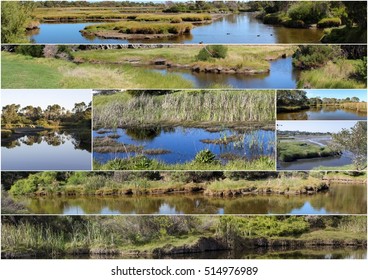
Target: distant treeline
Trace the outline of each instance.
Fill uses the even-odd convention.
[[[10,104],[2,107],[2,114],[1,119],[2,123],[2,127],[8,128],[17,127],[32,126],[51,127],[65,124],[80,125],[85,125],[90,126],[91,116],[91,101],[88,105],[84,102],[75,103],[73,110],[68,110],[58,104],[48,105],[46,109],[43,110],[40,106],[34,107],[36,106],[29,105],[22,108],[19,104]]]
[[[278,90],[277,93],[277,108],[278,112],[294,110],[306,109],[312,106],[336,106],[354,108],[358,110],[366,110],[366,102],[361,100],[357,97],[353,96],[344,98],[328,98],[326,97],[322,98],[318,97],[308,98],[307,96],[307,92],[302,90]]]

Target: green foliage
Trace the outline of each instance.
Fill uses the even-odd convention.
[[[293,65],[298,68],[304,69],[308,69],[312,68],[321,67],[329,61],[333,61],[343,56],[340,46],[331,45],[327,46],[321,45],[303,45],[299,46],[298,50],[294,53],[293,58]]]
[[[341,25],[341,19],[339,18],[325,18],[321,20],[320,20],[317,25],[318,28],[322,28],[337,27]]]
[[[74,185],[79,185],[85,183],[86,179],[88,175],[88,173],[86,172],[74,172],[67,180],[67,184]]]
[[[367,161],[367,123],[364,121],[359,121],[350,129],[344,129],[337,133],[333,134],[333,139],[335,146],[343,150],[350,151],[353,155],[353,162],[356,168],[360,170],[366,167]]]
[[[291,216],[289,217],[275,217],[277,216],[267,217],[265,216],[249,217],[221,216],[217,231],[228,240],[234,240],[237,238],[256,237],[260,237],[289,236],[296,236],[309,231],[309,224],[304,217]]]
[[[202,61],[206,61],[210,60],[214,58],[226,58],[228,49],[226,46],[220,45],[209,45],[200,50],[197,56],[196,57],[197,60]]]
[[[278,144],[279,158],[281,161],[288,162],[294,161],[298,159],[326,157],[328,156],[339,155],[339,150],[327,147],[323,147],[316,145],[303,142],[295,141],[285,142],[287,141],[282,141]]]
[[[31,19],[31,13],[34,9],[34,5],[33,1],[2,1],[1,10],[1,43],[23,43],[28,41],[25,35],[26,26]]]
[[[290,7],[288,11],[288,15],[291,19],[296,20],[300,20],[308,24],[311,23],[315,23],[326,16],[329,10],[329,3],[324,1],[302,1],[294,4]]]
[[[306,105],[306,104],[308,100],[307,96],[307,92],[302,90],[278,90],[277,93],[277,106],[299,106]]]
[[[194,160],[195,163],[206,164],[214,163],[216,160],[216,155],[209,150],[208,148],[197,153]]]
[[[34,174],[29,175],[29,177],[24,179],[21,179],[15,182],[15,184],[11,186],[10,193],[16,195],[32,194],[33,193],[39,190],[56,188],[59,184],[57,180],[57,172],[52,171],[48,172],[42,172]]]
[[[43,51],[44,45],[20,45],[16,47],[16,53],[18,53],[24,55],[28,55],[34,57],[43,57]]]
[[[357,79],[362,81],[366,81],[367,79],[367,58],[366,56],[362,59],[357,61],[356,67],[356,70],[354,74]]]

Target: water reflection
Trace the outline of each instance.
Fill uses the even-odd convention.
[[[87,170],[91,168],[91,134],[89,129],[65,129],[63,130],[47,130],[26,135],[24,134],[13,134],[11,137],[2,139],[2,145],[1,150],[2,154],[1,158],[2,168],[6,170]]]
[[[136,43],[140,42],[149,43],[187,43],[189,44],[202,42],[206,43],[253,44],[295,43],[318,43],[324,32],[318,29],[303,29],[287,28],[280,26],[265,25],[260,21],[255,18],[253,13],[241,13],[237,14],[228,15],[209,24],[197,26],[192,30],[191,34],[169,38],[146,40],[134,40],[104,39],[91,36],[84,37],[79,31],[92,24],[96,24],[96,22],[75,23],[44,23],[40,25],[40,29],[33,30],[28,33],[29,38],[37,43],[119,43]]]
[[[66,197],[62,196],[46,197],[16,197],[15,199],[20,202],[25,203],[31,214],[66,214],[70,215],[91,214],[367,214],[367,188],[363,185],[344,185],[332,184],[329,192],[312,195],[253,195],[229,198],[208,197],[201,194],[178,194],[166,195],[103,197],[90,196],[86,197]]]
[[[367,116],[366,112],[363,112],[355,110],[343,108],[336,106],[324,106],[322,107],[310,107],[309,109],[303,110],[297,112],[277,113],[277,120],[366,120]]]
[[[143,146],[145,150],[152,149],[163,149],[168,151],[168,153],[162,154],[147,154],[148,157],[160,160],[169,163],[183,163],[193,160],[196,154],[200,151],[206,149],[210,150],[225,162],[233,158],[254,159],[264,156],[274,156],[275,132],[270,130],[249,130],[245,131],[225,130],[213,132],[198,128],[191,128],[175,127],[167,128],[153,127],[149,128],[118,129],[115,131],[109,131],[102,133],[94,131],[94,137],[104,138],[113,136],[115,141],[121,144],[130,145]],[[115,158],[126,158],[139,153],[131,152],[115,152],[113,148],[109,153],[94,152],[94,158],[100,162],[104,163]],[[236,140],[225,143],[215,143],[214,141],[221,139],[228,139],[233,136]]]
[[[270,73],[250,75],[240,74],[218,74],[201,72],[199,73],[189,70],[172,68],[147,68],[151,71],[154,71],[166,75],[172,73],[182,76],[183,78],[192,82],[195,88],[207,88],[216,85],[223,85],[229,87],[235,88],[274,89],[280,89],[284,88],[293,89],[297,88],[297,84],[299,73],[300,72],[292,67],[292,58],[288,56],[287,58],[270,61]]]

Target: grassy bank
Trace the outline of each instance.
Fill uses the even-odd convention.
[[[27,217],[20,216],[2,219],[2,258],[59,258],[66,255],[119,255],[123,257],[132,256],[159,256],[222,250],[243,250],[247,248],[266,247],[276,249],[280,247],[303,248],[330,246],[341,248],[366,246],[366,221],[364,217],[340,217],[336,216],[324,217],[292,217],[288,216],[272,217],[260,216],[256,217],[244,216],[235,216],[218,217],[212,216],[196,217],[192,216],[124,217],[120,216],[114,217]]]
[[[107,96],[103,95],[96,95],[93,100],[94,104],[94,124],[95,128],[102,127],[109,127],[113,124],[118,127],[148,125],[177,124],[204,122],[208,125],[212,123],[219,124],[242,122],[267,122],[275,120],[274,107],[274,95],[273,91],[262,91],[258,90],[248,91],[238,91],[214,90],[212,91],[182,91],[168,92],[168,94],[157,96],[143,93],[140,95],[136,96],[127,92],[122,92]]]
[[[326,178],[317,178],[310,175],[304,174],[305,176],[282,173],[277,176],[242,179],[243,178],[235,179],[234,176],[247,176],[241,172],[228,175],[224,175],[220,178],[212,177],[203,173],[203,179],[199,181],[200,175],[195,173],[175,172],[164,173],[160,180],[156,171],[156,178],[144,178],[145,173],[130,174],[134,177],[121,180],[101,174],[97,174],[92,176],[85,172],[76,172],[64,181],[57,181],[57,175],[49,172],[35,174],[28,175],[28,178],[17,180],[10,188],[11,195],[37,195],[42,196],[63,195],[67,196],[90,195],[106,196],[117,195],[136,195],[159,194],[182,193],[202,193],[207,196],[215,196],[224,197],[254,194],[310,194],[328,190],[328,186],[326,182]],[[336,175],[327,180],[337,179]],[[190,180],[191,176],[197,181]],[[356,179],[349,182],[356,182]],[[345,177],[346,181],[350,177]]]
[[[101,65],[94,65],[86,63],[82,65],[77,65],[71,62],[56,59],[36,58],[2,52],[2,88],[156,88],[158,84],[162,88],[189,88],[193,87],[192,83],[177,75],[173,74],[162,75],[162,74],[139,68],[128,65],[122,65],[118,68],[112,68]]]
[[[114,50],[94,50],[82,51],[75,53],[75,57],[83,61],[88,61],[108,63],[127,63],[130,61],[141,64],[152,64],[157,59],[166,60],[174,64],[185,65],[190,66],[209,67],[213,66],[232,67],[239,69],[246,67],[251,69],[260,70],[265,70],[269,68],[269,64],[267,60],[279,58],[284,54],[291,55],[297,47],[291,46],[227,46],[228,50],[226,58],[219,58],[208,61],[198,61],[197,56],[199,52],[203,47],[199,45],[191,46],[173,46],[169,48],[134,49]]]
[[[321,146],[300,141],[280,141],[278,145],[279,160],[286,162],[290,162],[299,159],[316,158],[321,157],[336,156],[340,154],[340,151],[325,146]]]
[[[250,160],[241,160],[237,159],[228,161],[225,165],[216,160],[210,163],[206,163],[196,162],[196,160],[187,163],[179,164],[168,164],[154,159],[150,159],[145,156],[140,155],[124,159],[117,158],[109,161],[104,164],[94,161],[93,168],[95,170],[275,170],[275,162],[274,158],[263,156],[258,159]]]
[[[351,77],[355,76],[357,62],[359,61],[345,60],[339,60],[335,63],[329,61],[326,65],[316,69],[301,72],[300,77],[298,83],[298,88],[341,88],[339,89],[350,88],[354,89],[357,88],[366,88],[366,83],[357,80]]]

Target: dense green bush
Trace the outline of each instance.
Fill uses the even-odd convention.
[[[43,53],[44,45],[20,45],[16,47],[16,53],[18,53],[24,55],[28,55],[34,57],[43,57]]]
[[[51,171],[53,172],[50,171],[46,172],[42,172],[34,174],[29,175],[29,177],[24,179],[21,179],[15,182],[15,184],[11,186],[10,193],[15,195],[19,195],[30,194],[35,192],[41,189],[46,188],[51,189],[49,188],[57,187],[59,184],[56,178],[57,176],[57,172]]]
[[[337,27],[341,25],[341,19],[339,18],[325,18],[321,20],[320,20],[317,25],[318,28],[322,28]]]
[[[207,61],[213,58],[226,58],[228,49],[226,46],[220,45],[209,45],[200,50],[200,51],[196,58],[201,61]]]
[[[367,79],[367,57],[365,57],[362,59],[357,61],[355,72],[355,75],[358,80],[366,81]]]
[[[332,45],[327,46],[317,45],[303,45],[299,46],[298,50],[294,53],[293,58],[293,65],[298,68],[304,69],[317,68],[325,65],[329,61],[333,61],[343,57],[343,53],[340,46]]]
[[[320,1],[303,1],[296,3],[291,6],[288,11],[288,15],[291,19],[296,20],[301,20],[308,24],[317,22],[326,16],[329,10],[329,3]]]

